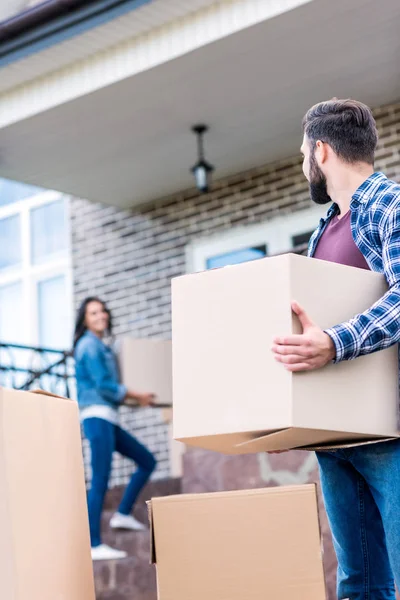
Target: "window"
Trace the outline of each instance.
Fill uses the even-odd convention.
[[[237,264],[254,260],[267,256],[267,248],[265,244],[257,247],[244,248],[208,258],[206,262],[206,268],[209,269],[217,268],[230,265]]]
[[[0,178],[0,207],[20,201],[38,194],[42,191],[41,189],[36,187],[13,181],[6,179]]]
[[[2,342],[17,343],[22,343],[24,339],[23,312],[22,291],[22,285],[20,281],[12,284],[0,287],[0,338]]]
[[[66,280],[65,276],[61,275],[38,282],[38,312],[39,334],[39,343],[41,347],[56,349],[62,349],[71,347],[71,341],[72,331],[70,330],[69,307],[67,300]]]
[[[225,266],[291,251],[307,243],[312,233],[318,225],[320,218],[326,214],[326,207],[320,206],[313,206],[308,209],[277,217],[260,225],[234,228],[219,235],[197,240],[187,247],[187,272],[195,272]]]
[[[24,324],[24,319],[23,290],[23,286],[21,282],[17,282],[12,284],[0,287],[0,341],[15,344],[24,344],[26,332]],[[20,349],[6,349],[0,348],[0,364],[4,367],[13,367],[19,369],[28,367],[28,357],[25,351]],[[0,371],[0,385],[8,387],[21,386],[25,383],[26,375],[22,372],[5,370],[7,371]]]
[[[292,236],[292,247],[295,248],[301,247],[303,246],[307,246],[312,235],[314,230],[313,230],[306,232]]]
[[[66,213],[64,200],[62,199],[33,209],[31,212],[31,245],[32,263],[37,264],[67,249]]]
[[[18,193],[18,202],[10,199],[7,205],[3,199],[0,205],[0,342],[17,343],[29,346],[46,346],[62,350],[69,348],[71,344],[73,322],[72,281],[72,270],[69,243],[68,201],[58,193],[29,188],[32,195],[24,199],[22,193]],[[18,358],[18,366],[22,367],[22,351],[26,363],[28,352],[13,349],[15,365]],[[11,350],[0,352],[0,362],[4,366],[7,352],[11,362]],[[9,188],[3,184],[3,191]]]
[[[0,269],[18,266],[21,262],[21,227],[19,215],[6,218],[0,219],[0,238],[1,242],[0,263]]]

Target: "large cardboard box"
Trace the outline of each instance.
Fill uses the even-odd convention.
[[[47,395],[0,389],[0,596],[4,600],[94,600],[95,596],[90,546],[87,506],[78,409],[76,402]]]
[[[307,485],[243,491],[174,496],[153,499],[149,504],[149,509],[153,540],[152,561],[157,564],[158,600],[294,600],[325,600],[325,591],[315,485]]]
[[[183,457],[185,450],[185,445],[173,438],[173,417],[172,408],[165,408],[162,412],[163,419],[168,425],[168,445],[169,455],[170,477],[177,478],[181,478],[183,475]]]
[[[271,351],[274,336],[301,332],[300,325],[291,310],[291,301],[297,300],[320,327],[326,328],[342,322],[368,308],[386,292],[387,288],[384,275],[295,255],[286,255],[176,278],[172,284],[173,335],[174,437],[188,444],[228,453],[243,453],[392,437],[398,436],[398,360],[397,347],[312,372],[291,374],[275,361]]]
[[[122,381],[129,389],[141,392],[150,392],[156,395],[156,404],[161,407],[168,407],[172,405],[172,348],[170,340],[141,339],[136,339],[129,337],[124,337],[119,342],[117,348]]]

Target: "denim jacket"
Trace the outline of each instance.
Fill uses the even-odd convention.
[[[337,325],[327,330],[336,347],[336,362],[348,360],[383,349],[400,342],[400,185],[386,178],[384,174],[376,172],[367,179],[353,195],[350,207],[351,213],[351,227],[353,239],[366,260],[372,271],[384,274],[389,286],[388,292],[370,308],[346,322]],[[308,255],[313,256],[319,240],[333,216],[338,213],[338,206],[334,203],[329,210],[326,219],[321,219],[320,224],[310,240]]]
[[[120,383],[119,371],[116,357],[114,351],[91,332],[87,331],[78,342],[74,351],[78,399],[79,407],[83,408],[94,405],[107,405],[116,408],[124,399],[128,389]]]

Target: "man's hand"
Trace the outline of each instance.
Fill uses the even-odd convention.
[[[303,329],[303,334],[275,338],[273,343],[272,350],[277,361],[283,364],[286,369],[291,372],[308,371],[321,368],[328,364],[335,358],[336,352],[334,344],[331,338],[327,334],[311,321],[303,309],[297,302],[292,302],[292,311],[298,316]]]

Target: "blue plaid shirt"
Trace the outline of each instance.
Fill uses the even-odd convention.
[[[381,350],[400,342],[400,185],[386,178],[384,174],[377,172],[370,176],[357,190],[353,196],[350,206],[351,214],[351,228],[354,241],[366,260],[371,270],[384,274],[389,286],[388,292],[368,310],[343,323],[326,330],[336,346],[336,362],[354,359],[359,356]],[[333,216],[340,210],[334,203],[329,210],[326,218],[321,220],[319,226],[311,238],[308,251],[309,257],[313,256],[319,240]]]

